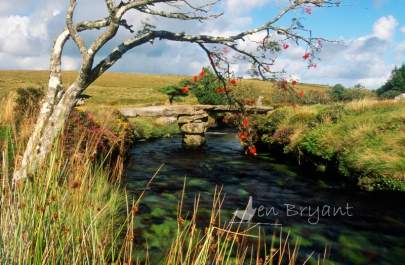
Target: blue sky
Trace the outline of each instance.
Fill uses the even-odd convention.
[[[298,9],[293,15],[300,18],[303,24],[317,35],[333,40],[339,40],[340,44],[326,44],[321,54],[317,69],[308,70],[302,59],[303,48],[293,46],[280,56],[274,68],[285,70],[290,78],[305,82],[328,84],[342,83],[348,86],[360,83],[370,88],[378,88],[389,76],[392,68],[405,62],[405,0],[343,0],[340,8],[313,9],[311,16]],[[24,0],[0,1],[0,69],[47,69],[52,41],[64,26],[66,7],[68,0]],[[145,19],[159,28],[172,30],[215,35],[226,35],[259,25],[264,22],[285,4],[288,0],[222,0],[218,8],[225,10],[225,15],[217,20],[204,24],[195,22],[186,24],[158,18],[148,18],[141,14],[132,13],[127,18],[137,29]],[[194,74],[209,61],[197,46],[181,43],[163,42],[136,48],[113,68],[114,71],[177,74]],[[96,18],[105,15],[103,0],[79,0],[77,20]],[[70,70],[79,68],[81,58],[73,44],[69,43],[65,51],[64,68]],[[129,37],[128,33],[121,33],[114,41],[101,51],[101,56],[106,54],[123,39]],[[240,75],[244,75],[247,65],[239,64],[234,69]],[[85,37],[89,40],[95,35],[89,35]],[[291,20],[288,16],[283,23]],[[207,0],[190,0],[202,2]]]

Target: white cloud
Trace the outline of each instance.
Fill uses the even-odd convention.
[[[46,24],[44,23],[36,23],[30,18],[26,16],[9,16],[7,17],[0,17],[0,23],[2,26],[0,29],[0,52],[12,54],[21,56],[24,55],[31,55],[36,54],[40,52],[40,48],[41,42],[46,41],[48,38]]]
[[[387,40],[391,38],[393,35],[397,26],[398,26],[398,22],[394,17],[390,15],[391,16],[385,16],[378,19],[375,23],[373,29],[373,34],[377,37],[381,39]]]
[[[405,33],[405,27],[401,27],[400,30],[402,33]]]
[[[326,43],[320,55],[321,60],[316,69],[307,69],[307,65],[302,59],[303,49],[293,45],[288,49],[286,54],[277,62],[277,66],[284,69],[289,73],[294,73],[300,76],[304,82],[332,84],[337,83],[341,83],[347,86],[352,86],[358,82],[369,88],[377,88],[385,82],[394,66],[392,63],[388,63],[385,58],[390,47],[395,47],[395,43],[392,42],[392,37],[394,33],[397,22],[393,16],[387,17],[382,17],[374,23],[372,34],[363,36],[350,40],[344,40],[342,44],[336,43]],[[405,42],[397,46],[397,50],[405,50]]]

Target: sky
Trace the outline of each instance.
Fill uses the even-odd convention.
[[[293,16],[299,18],[306,28],[310,28],[314,35],[337,41],[324,44],[319,56],[320,60],[315,68],[308,69],[307,64],[302,58],[305,48],[293,44],[278,57],[273,69],[278,70],[285,70],[289,78],[303,82],[333,85],[339,83],[349,86],[360,84],[372,89],[378,88],[388,79],[393,68],[405,63],[405,0],[343,0],[339,8],[314,8],[311,15],[300,9],[280,22],[280,25],[289,22]],[[0,70],[21,69],[44,70],[48,69],[50,53],[54,39],[63,28],[68,0],[0,0]],[[126,18],[136,29],[142,28],[142,21],[154,25],[159,29],[171,30],[176,32],[199,33],[224,36],[261,25],[275,15],[289,0],[222,0],[215,10],[225,12],[220,18],[203,23],[197,22],[183,22],[162,18],[153,17],[137,12],[130,13]],[[113,67],[112,71],[191,75],[198,73],[201,67],[208,65],[208,59],[200,48],[193,44],[164,41],[158,41],[134,49]],[[103,18],[106,14],[104,0],[78,0],[76,20]],[[70,41],[64,50],[63,65],[64,70],[76,70],[80,65],[80,57],[77,49]],[[123,29],[106,47],[101,50],[98,59],[102,58],[123,40],[130,37],[130,33]],[[238,75],[244,76],[249,66],[240,62],[232,67]],[[95,31],[85,35],[85,41],[90,42],[99,32]],[[207,0],[190,0],[202,2]]]

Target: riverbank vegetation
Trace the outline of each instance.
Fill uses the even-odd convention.
[[[337,174],[367,190],[396,190],[405,191],[405,101],[393,101],[361,100],[343,104],[284,107],[278,109],[266,117],[259,118],[257,127],[260,141],[271,150],[292,156],[300,163],[306,163],[313,166],[319,171]]]
[[[123,160],[112,154],[116,146],[122,146],[117,133],[114,143],[110,141],[103,151],[99,148],[107,144],[106,137],[114,138],[102,127],[87,119],[83,124],[85,115],[81,118],[73,115],[74,124],[70,124],[58,140],[42,167],[26,182],[12,183],[11,178],[14,165],[20,157],[36,115],[28,110],[36,109],[35,104],[24,111],[14,103],[23,100],[17,95],[11,95],[2,101],[2,114],[0,118],[1,137],[0,141],[2,149],[1,161],[0,230],[0,264],[105,264],[112,260],[121,260],[124,243],[123,239],[127,231],[126,226],[125,199],[118,185],[112,184],[114,179],[122,173],[114,170],[122,170]]]

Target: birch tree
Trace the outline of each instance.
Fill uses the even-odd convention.
[[[339,5],[339,0],[302,0],[278,1],[284,4],[275,16],[259,27],[240,32],[234,35],[221,36],[194,34],[163,30],[154,25],[144,23],[141,28],[135,29],[124,17],[130,11],[153,17],[162,17],[187,23],[191,21],[205,22],[220,17],[226,10],[218,12],[222,5],[221,0],[123,0],[119,2],[112,0],[103,0],[108,12],[108,16],[92,21],[73,21],[78,0],[66,0],[68,5],[66,16],[66,27],[57,37],[54,43],[50,60],[50,72],[47,92],[35,125],[22,158],[14,173],[14,182],[34,174],[36,170],[44,161],[51,148],[82,93],[96,80],[133,48],[158,41],[170,41],[187,43],[198,46],[208,57],[210,64],[220,80],[224,82],[232,73],[230,65],[242,60],[252,65],[251,72],[265,80],[276,79],[279,72],[271,71],[278,55],[292,43],[305,47],[306,51],[302,58],[308,61],[309,66],[313,65],[323,39],[313,36],[312,32],[304,27],[299,18],[292,18],[289,23],[281,22],[284,17],[298,12],[310,14],[313,8],[329,7]],[[61,79],[62,71],[61,67],[64,48],[68,40],[72,40],[79,50],[81,57],[81,64],[77,76],[71,84],[63,84]],[[100,61],[96,63],[95,57],[101,54],[100,50],[114,38],[118,38],[117,32],[122,28],[132,33],[131,38],[125,40]],[[100,33],[89,45],[84,40],[80,33],[99,29]],[[245,43],[251,39],[256,48],[250,50]]]

